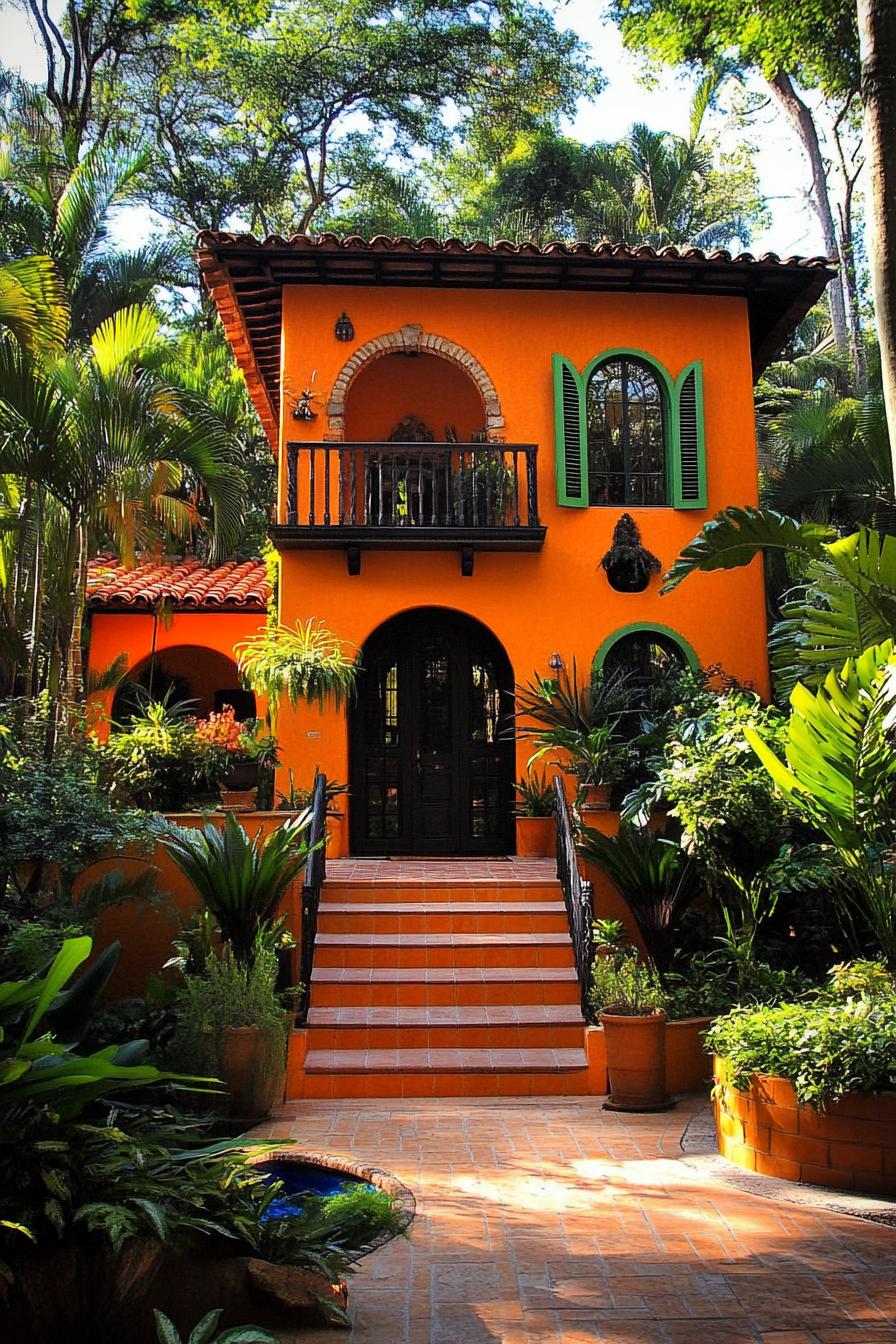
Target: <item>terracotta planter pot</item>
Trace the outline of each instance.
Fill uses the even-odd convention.
[[[587,809],[600,810],[608,810],[610,806],[612,789],[612,784],[601,784],[587,783],[583,785],[585,795],[583,807]]]
[[[226,1085],[229,1096],[229,1113],[233,1118],[243,1121],[258,1121],[268,1114],[272,1106],[283,1099],[286,1061],[275,1056],[270,1034],[260,1027],[248,1027],[231,1027],[224,1032],[218,1068],[222,1082]]]
[[[347,832],[347,816],[343,813],[339,815],[332,815],[327,817],[327,835],[328,839],[326,852],[328,857],[333,858],[347,857],[348,853]]]
[[[543,817],[519,816],[516,820],[517,846],[517,856],[526,858],[553,857],[556,853],[556,823],[553,816]]]
[[[666,1014],[660,1010],[648,1016],[626,1016],[607,1013],[600,1013],[600,1023],[604,1030],[610,1090],[608,1108],[626,1111],[653,1111],[667,1109],[671,1104],[666,1092],[665,1046]]]
[[[220,790],[221,809],[225,811],[244,812],[254,810],[257,791],[255,788],[243,789],[227,789],[222,786]]]

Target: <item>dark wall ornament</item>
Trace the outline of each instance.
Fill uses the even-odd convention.
[[[345,342],[349,342],[353,340],[355,334],[353,325],[347,313],[344,310],[337,320],[335,326],[335,336],[338,341]]]
[[[624,513],[615,525],[611,546],[600,562],[600,566],[606,573],[608,581],[613,589],[620,592],[635,593],[645,591],[652,575],[661,570],[661,561],[643,546],[639,528],[630,514]]]

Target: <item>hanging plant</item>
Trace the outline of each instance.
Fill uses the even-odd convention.
[[[238,666],[244,682],[253,692],[268,697],[272,722],[284,694],[293,708],[300,703],[315,704],[322,710],[329,701],[338,709],[354,695],[357,676],[357,661],[346,644],[326,628],[321,620],[310,618],[305,622],[297,621],[293,628],[272,622],[256,635],[238,645]]]
[[[643,546],[639,528],[630,514],[624,513],[615,525],[611,546],[600,562],[600,566],[606,572],[609,583],[616,591],[633,593],[644,591],[648,586],[651,575],[660,571],[661,561]]]

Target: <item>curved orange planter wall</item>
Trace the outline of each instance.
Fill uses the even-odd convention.
[[[715,1106],[719,1151],[727,1159],[744,1168],[791,1181],[882,1195],[896,1195],[896,1092],[873,1095],[849,1094],[820,1111],[798,1103],[792,1085],[782,1078],[756,1075],[748,1092],[739,1091],[730,1086],[724,1060],[715,1057]]]

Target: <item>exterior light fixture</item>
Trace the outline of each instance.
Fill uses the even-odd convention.
[[[564,669],[564,663],[561,655],[557,652],[553,652],[550,657],[548,664],[551,670],[555,672]]]
[[[354,338],[355,334],[353,325],[347,313],[343,312],[337,320],[335,326],[335,336],[338,341],[343,342],[351,342]]]

